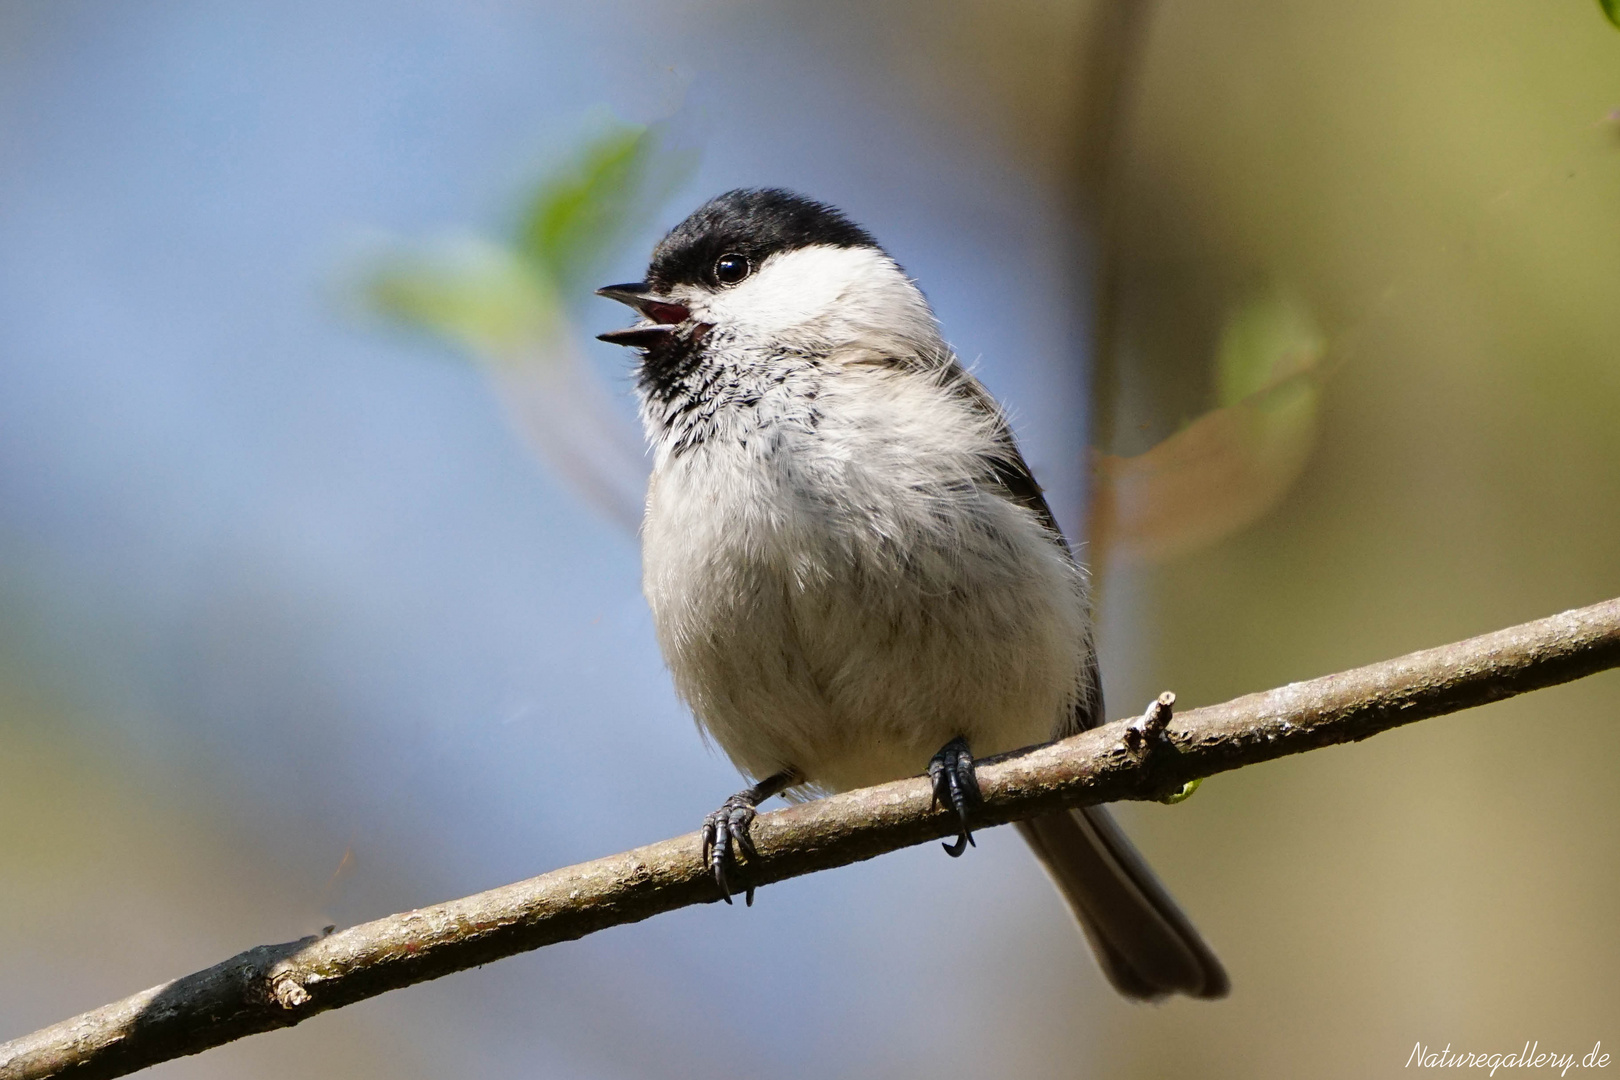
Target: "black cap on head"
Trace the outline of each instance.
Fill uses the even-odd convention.
[[[723,255],[743,255],[755,269],[772,254],[818,245],[841,247],[879,247],[873,237],[835,208],[782,189],[737,189],[715,197],[674,228],[654,249],[648,273],[649,285],[662,292],[679,283],[718,285],[714,266]]]

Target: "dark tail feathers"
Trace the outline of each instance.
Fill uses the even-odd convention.
[[[1229,992],[1229,980],[1221,964],[1111,817],[1099,806],[1056,813],[1017,823],[1019,828],[1073,910],[1108,980],[1126,997],[1152,1000],[1177,992],[1200,998],[1220,998]]]

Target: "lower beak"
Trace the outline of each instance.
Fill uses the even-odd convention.
[[[598,340],[618,345],[649,349],[666,342],[679,327],[672,324],[660,324],[658,325],[630,327],[597,335]]]
[[[598,295],[621,302],[631,307],[655,325],[631,327],[598,335],[599,339],[610,343],[634,347],[649,348],[668,339],[679,325],[690,318],[690,310],[684,305],[654,294],[645,281],[604,287],[597,290]]]

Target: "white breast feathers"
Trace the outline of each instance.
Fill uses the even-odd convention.
[[[949,359],[926,370],[902,366],[870,348],[845,346],[822,360],[801,360],[786,377],[761,382],[729,421],[720,419],[705,439],[674,454],[661,451],[649,491],[643,540],[644,585],[667,663],[701,725],[744,772],[758,778],[791,767],[817,788],[838,790],[919,773],[942,744],[963,735],[977,757],[1044,740],[1065,727],[1084,689],[1090,650],[1085,577],[1041,520],[1001,489],[988,462],[1006,449],[1001,418],[983,407],[983,392]]]

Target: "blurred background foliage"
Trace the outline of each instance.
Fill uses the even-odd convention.
[[[421,327],[469,350],[474,356],[500,362],[534,341],[547,339],[561,298],[575,299],[596,289],[605,262],[624,247],[626,240],[647,229],[655,213],[690,176],[695,165],[693,153],[660,152],[656,132],[642,126],[605,122],[602,130],[585,138],[571,158],[536,184],[511,238],[505,243],[456,236],[443,241],[443,253],[406,251],[380,256],[362,286],[364,296],[377,311],[409,325]],[[529,358],[551,363],[556,357],[540,353]]]
[[[1011,408],[1034,466],[1099,570],[1105,678],[1116,715],[1169,686],[1191,705],[1335,670],[1620,594],[1620,38],[1589,1],[914,3],[473,4],[127,4],[24,0],[0,7],[0,824],[4,1035],[28,1030],[255,945],[460,894],[690,828],[737,780],[700,746],[661,671],[637,589],[633,535],[643,471],[623,357],[589,338],[625,317],[589,289],[638,276],[657,233],[716,190],[779,182],[839,203],[875,231],[928,290],[953,341]],[[1040,872],[1000,829],[960,865],[922,850],[767,890],[750,912],[693,910],[422,987],[153,1071],[169,1076],[368,1075],[1365,1076],[1396,1072],[1415,1042],[1499,1050],[1618,1042],[1620,677],[1612,673],[1373,740],[1215,779],[1181,807],[1124,807],[1123,817],[1233,971],[1230,1000],[1134,1008],[1107,993]],[[383,335],[351,318],[356,294],[385,321],[435,338]],[[439,364],[445,342],[476,365]]]
[[[696,153],[660,148],[657,132],[642,126],[603,121],[566,160],[535,185],[512,237],[507,242],[454,233],[421,246],[375,253],[356,287],[360,300],[372,311],[403,326],[424,330],[456,347],[459,353],[490,368],[522,436],[586,501],[625,529],[637,529],[646,468],[639,430],[622,409],[613,409],[577,345],[580,336],[566,308],[604,283],[598,272],[629,238],[647,229],[655,212],[694,171]]]

